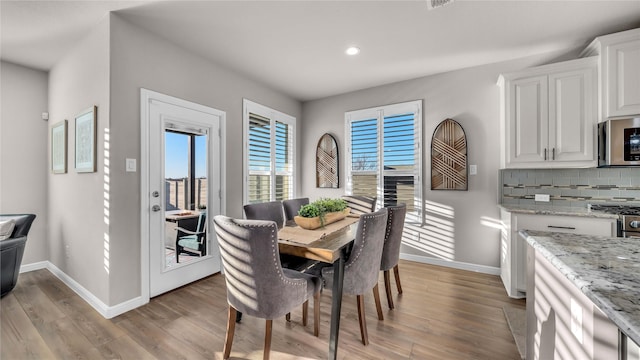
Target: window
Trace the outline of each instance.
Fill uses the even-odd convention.
[[[399,203],[406,203],[408,215],[420,216],[422,194],[421,177],[422,170],[421,147],[421,100],[355,111],[345,113],[347,153],[346,160],[347,179],[346,190],[347,194],[377,197],[378,207],[395,205]]]
[[[289,199],[293,197],[294,190],[295,139],[294,139],[296,119],[293,117],[245,99],[244,104],[245,183],[244,200],[245,204]]]
[[[166,123],[169,128],[165,129],[165,190],[167,194],[165,200],[165,210],[186,210],[205,209],[207,205],[207,188],[208,182],[207,175],[207,132],[200,132],[193,129],[189,130],[183,129],[178,124]]]

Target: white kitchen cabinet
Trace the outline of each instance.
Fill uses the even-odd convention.
[[[525,296],[527,283],[526,270],[526,241],[517,232],[523,229],[530,230],[545,231],[591,235],[616,236],[616,218],[603,218],[556,215],[524,214],[501,209],[501,219],[504,229],[501,241],[501,278],[509,296],[515,298],[521,298]]]
[[[600,62],[600,103],[602,120],[612,117],[625,117],[640,114],[640,29],[633,29],[596,38],[583,52],[581,56],[589,56],[598,55]]]
[[[498,83],[501,88],[501,168],[560,168],[593,167],[597,166],[597,159],[595,150],[597,114],[597,56],[537,67],[514,73],[500,75]]]

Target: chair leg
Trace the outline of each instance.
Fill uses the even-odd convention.
[[[176,245],[176,253],[175,251],[176,259],[176,263],[179,263],[179,256],[182,251],[182,247],[178,245]]]
[[[400,280],[398,264],[394,268],[394,273],[397,287],[399,294],[402,294],[402,289]]]
[[[394,309],[394,305],[392,297],[390,279],[390,275],[389,270],[385,270],[384,273],[384,280],[386,295],[389,308],[390,309]]]
[[[365,310],[364,299],[364,295],[357,295],[357,303],[358,315],[360,327],[362,343],[366,346],[369,342],[368,341],[368,334],[366,326]]]
[[[286,321],[289,322],[291,321],[291,314],[290,312],[286,314],[285,317]]]
[[[382,312],[380,299],[379,292],[379,287],[377,282],[376,284],[373,288],[374,302],[375,300],[376,309],[379,321],[380,320],[384,320],[383,314]]]
[[[266,320],[265,335],[264,351],[263,358],[264,360],[268,360],[270,355],[270,351],[272,332],[272,322],[271,318]]]
[[[236,309],[230,306],[229,306],[227,328],[225,342],[223,353],[223,359],[228,359],[230,355],[234,334],[235,329],[236,315]]]
[[[320,310],[320,291],[318,291],[314,296],[314,336],[318,337],[319,335]]]
[[[302,320],[303,326],[305,326],[307,325],[308,311],[308,300],[304,302],[302,306]]]

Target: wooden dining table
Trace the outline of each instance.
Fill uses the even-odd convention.
[[[305,230],[297,227],[285,227],[279,231],[279,250],[281,254],[288,254],[332,264],[334,269],[332,293],[332,303],[330,333],[328,359],[337,359],[337,353],[344,274],[344,268],[345,260],[343,254],[343,249],[355,239],[358,223],[355,219],[346,218],[335,223],[331,227],[335,230],[324,232],[319,239],[311,242],[302,241],[296,242],[296,236],[305,237]],[[309,230],[317,233],[319,230]]]

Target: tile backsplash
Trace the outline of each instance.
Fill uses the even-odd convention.
[[[615,202],[640,202],[640,167],[636,168],[599,168],[577,169],[520,169],[516,170],[508,169],[500,170],[500,203],[505,204],[517,204],[528,205],[537,204],[557,206],[584,207],[589,203],[604,202],[608,203]],[[535,194],[549,194],[551,202],[536,202],[534,198]]]

